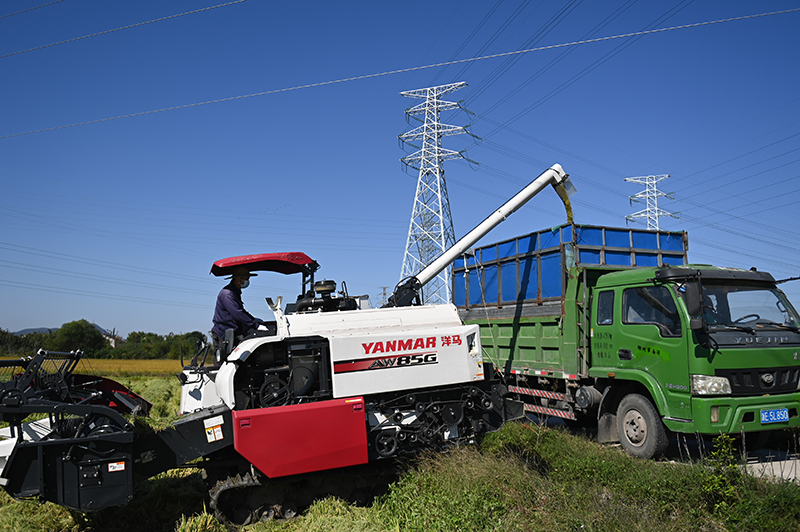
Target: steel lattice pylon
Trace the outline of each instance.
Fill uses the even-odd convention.
[[[441,111],[461,108],[459,103],[444,101],[439,98],[468,85],[462,82],[440,86],[401,92],[403,96],[426,100],[420,104],[405,110],[409,118],[424,114],[423,125],[399,136],[401,142],[407,142],[419,150],[401,159],[406,164],[419,171],[418,180],[401,273],[401,280],[414,276],[456,242],[444,175],[443,161],[463,157],[462,153],[442,148],[442,137],[467,133],[466,127],[442,124],[439,120]],[[448,267],[421,290],[422,304],[438,304],[451,302],[451,267]],[[422,139],[421,147],[410,142]]]
[[[646,202],[646,209],[637,212],[631,215],[626,216],[626,221],[630,221],[635,222],[642,218],[647,219],[647,226],[648,230],[659,230],[659,216],[666,216],[677,217],[673,214],[662,210],[658,208],[658,197],[666,197],[672,199],[670,196],[662,192],[657,189],[657,183],[671,176],[668,175],[649,175],[651,176],[632,177],[623,179],[626,181],[646,185],[646,190],[630,197],[631,203],[634,201],[639,202],[644,198]]]

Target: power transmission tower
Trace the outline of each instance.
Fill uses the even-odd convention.
[[[389,295],[388,292],[388,286],[381,286],[381,294],[379,295],[381,308],[387,304]]]
[[[625,178],[624,181],[645,185],[645,191],[630,196],[630,202],[640,202],[644,198],[646,202],[646,208],[631,215],[626,216],[626,221],[635,222],[642,218],[647,219],[647,230],[659,230],[659,216],[669,216],[677,218],[674,214],[662,210],[658,208],[658,197],[664,197],[674,199],[669,195],[657,189],[657,183],[671,176],[668,175],[651,175],[647,176]]]
[[[443,161],[464,157],[462,153],[442,148],[442,137],[467,133],[466,127],[441,124],[440,112],[461,108],[458,102],[443,101],[440,97],[467,86],[464,82],[402,92],[403,96],[420,99],[425,101],[406,110],[407,119],[413,118],[422,121],[423,125],[399,136],[400,140],[414,147],[417,151],[401,159],[403,163],[419,171],[418,180],[400,279],[414,276],[456,242],[444,175]],[[438,304],[451,302],[451,269],[449,266],[422,289],[421,298],[423,304]],[[421,140],[421,146],[411,144],[416,140]],[[415,115],[424,115],[423,121]]]

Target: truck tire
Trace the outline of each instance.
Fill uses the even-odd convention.
[[[619,440],[623,449],[634,457],[649,459],[661,454],[667,448],[668,442],[665,428],[655,407],[647,398],[639,394],[628,394],[621,400],[617,412],[617,427]]]

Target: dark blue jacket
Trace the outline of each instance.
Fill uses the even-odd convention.
[[[244,308],[241,296],[241,291],[232,280],[230,283],[221,290],[218,296],[214,313],[212,333],[216,334],[220,338],[224,337],[225,330],[229,328],[235,329],[235,336],[239,336],[244,334],[251,329],[255,329],[261,321],[248,313]]]

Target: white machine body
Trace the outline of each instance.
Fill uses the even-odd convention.
[[[237,372],[255,351],[266,344],[278,344],[290,338],[321,338],[329,344],[330,358],[326,361],[332,382],[332,397],[337,398],[467,383],[484,379],[479,330],[478,325],[463,325],[454,305],[428,305],[424,306],[358,310],[335,312],[312,312],[286,315],[279,309],[274,309],[278,333],[274,336],[265,336],[246,339],[238,345],[219,368],[189,368],[185,369],[186,383],[182,388],[181,413],[188,413],[205,408],[223,404],[233,409],[236,402]]]

